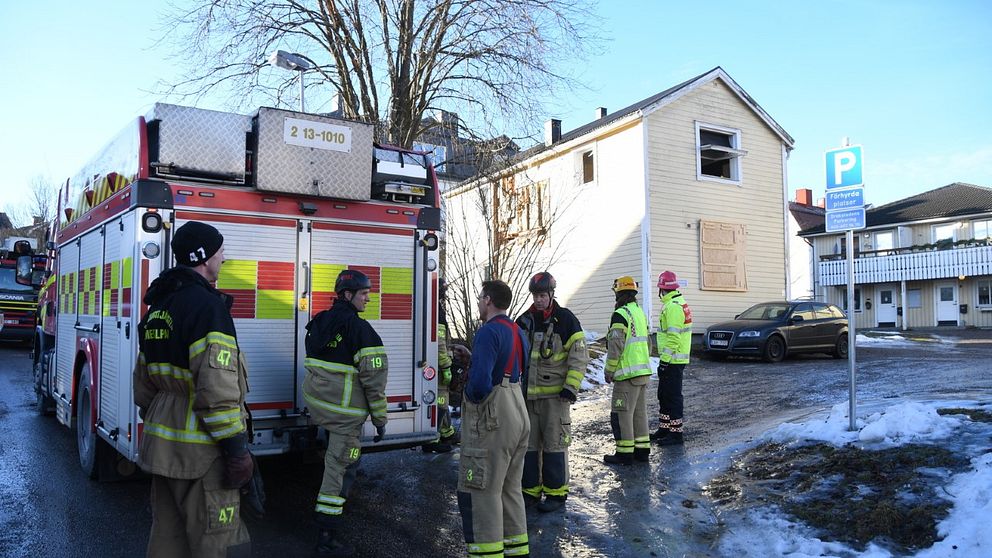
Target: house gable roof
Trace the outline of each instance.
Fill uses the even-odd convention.
[[[769,115],[719,66],[677,85],[574,129],[562,134],[557,142],[550,146],[541,143],[521,153],[518,160],[523,160],[534,156],[552,147],[564,144],[612,124],[636,113],[645,116],[660,109],[681,97],[716,79],[720,79],[774,131],[790,149],[796,141]]]
[[[800,231],[804,231],[817,226],[823,226],[825,221],[825,209],[817,206],[811,206],[796,202],[789,202],[789,208],[790,212],[798,224]]]
[[[737,84],[722,68],[719,66],[663,91],[562,134],[556,142],[550,146],[540,143],[516,154],[502,172],[510,171],[545,151],[557,148],[601,129],[608,127],[626,119],[633,120],[644,117],[664,107],[685,95],[716,79],[722,80],[780,139],[790,150],[796,141],[769,115],[762,109],[758,103]],[[457,190],[474,188],[476,184],[474,178],[462,183]]]
[[[880,206],[868,209],[866,213],[866,227],[868,228],[944,218],[948,218],[986,213],[992,213],[992,188],[963,183],[955,183]],[[825,224],[802,232],[801,236],[825,233]]]

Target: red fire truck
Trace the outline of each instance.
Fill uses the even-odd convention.
[[[53,410],[59,422],[77,431],[80,464],[91,477],[132,472],[143,427],[132,396],[132,371],[137,353],[136,327],[146,308],[141,301],[150,282],[174,264],[170,249],[171,232],[190,219],[211,223],[224,234],[226,257],[216,287],[234,297],[232,312],[240,346],[247,358],[254,433],[251,450],[258,455],[278,454],[320,446],[320,434],[310,422],[302,393],[305,325],[315,314],[331,306],[335,276],[345,268],[361,270],[373,280],[371,299],[363,315],[384,339],[390,366],[387,387],[389,431],[375,449],[410,447],[436,438],[438,245],[441,217],[436,177],[427,157],[420,153],[374,144],[371,124],[269,108],[244,115],[157,103],[147,115],[131,123],[74,178],[60,194],[59,222],[53,227],[52,282],[43,294],[36,344],[35,376],[40,410]],[[362,442],[370,445],[374,430],[367,422]]]
[[[0,311],[4,316],[0,339],[15,339],[29,343],[34,335],[39,282],[43,279],[46,257],[36,253],[31,244],[32,240],[9,238],[0,251]]]

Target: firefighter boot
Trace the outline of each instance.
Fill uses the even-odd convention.
[[[633,456],[635,461],[640,462],[649,462],[650,448],[635,448]]]
[[[563,508],[566,500],[566,496],[546,496],[545,499],[536,506],[538,511],[542,513],[548,513],[556,511]]]
[[[422,451],[425,453],[447,453],[452,451],[452,445],[448,443],[444,443],[443,441],[438,441],[422,445]]]
[[[684,443],[683,434],[682,432],[672,432],[667,436],[658,440],[657,439],[657,443],[662,446],[682,445]]]
[[[343,543],[335,537],[334,531],[330,530],[321,529],[319,533],[318,542],[313,554],[313,558],[346,558],[354,556],[355,550],[354,548]]]
[[[631,465],[633,462],[633,454],[621,453],[609,455],[604,455],[603,459],[605,463],[613,465]]]
[[[449,436],[442,436],[440,440],[441,444],[448,444],[452,446],[460,444],[461,439],[460,432],[455,431]]]
[[[650,439],[653,441],[659,441],[671,435],[673,433],[665,427],[659,427],[656,431],[650,434]]]

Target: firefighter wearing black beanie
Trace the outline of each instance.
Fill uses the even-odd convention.
[[[221,233],[211,225],[196,221],[189,221],[177,229],[171,242],[171,246],[176,260],[178,264],[190,267],[195,267],[204,263],[218,251],[223,244],[224,239]]]

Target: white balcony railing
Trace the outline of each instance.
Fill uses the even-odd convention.
[[[854,283],[879,283],[947,278],[965,276],[992,275],[992,246],[979,246],[942,250],[915,252],[888,255],[858,256],[854,262]],[[845,259],[818,262],[819,280],[821,285],[845,285],[847,281],[847,263]]]

